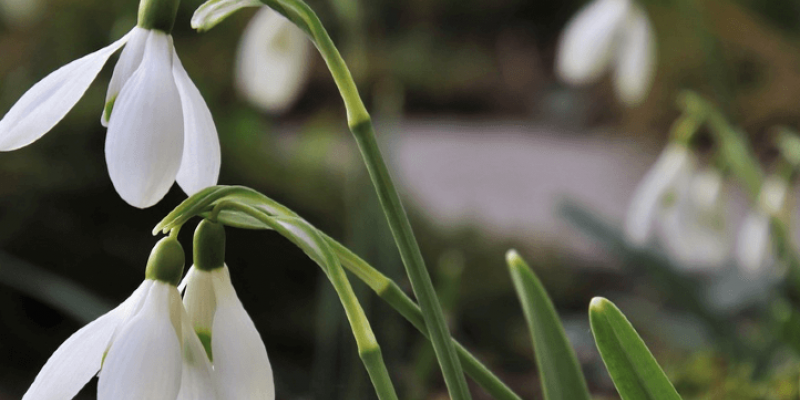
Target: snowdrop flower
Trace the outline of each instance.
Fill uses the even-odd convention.
[[[556,61],[556,71],[560,78],[569,84],[582,85],[596,80],[609,68],[613,68],[614,72],[613,78],[617,94],[624,103],[633,106],[644,100],[652,81],[655,64],[655,42],[649,20],[643,10],[631,0],[594,0],[577,13],[567,25],[560,39]]]
[[[211,382],[212,370],[201,344],[191,327],[176,286],[183,270],[183,250],[176,240],[166,237],[155,246],[148,262],[146,280],[119,306],[76,332],[59,347],[46,363],[22,400],[71,400],[91,378],[99,373],[97,399],[102,400],[149,400],[153,399],[206,400],[216,399]]]
[[[755,274],[765,265],[772,256],[771,225],[771,218],[777,215],[783,210],[786,203],[788,191],[788,185],[785,179],[777,176],[769,176],[764,182],[757,200],[757,205],[745,218],[740,229],[737,241],[736,255],[738,264],[748,273]]]
[[[662,209],[674,203],[678,190],[690,180],[695,167],[696,161],[691,151],[682,144],[670,143],[664,150],[654,165],[647,173],[635,190],[627,213],[624,230],[625,235],[629,242],[637,246],[645,246],[653,235],[655,223]]]
[[[185,288],[184,303],[194,329],[203,342],[214,369],[213,382],[220,399],[233,400],[275,400],[275,392],[272,371],[264,344],[253,322],[245,310],[232,285],[228,268],[224,263],[225,234],[223,226],[204,220],[197,228],[194,241],[195,264],[189,271],[181,286]]]
[[[123,37],[110,45],[64,66],[49,75],[29,89],[0,121],[0,151],[15,150],[36,141],[53,128],[80,99],[113,53],[125,46],[114,70],[101,119],[102,124],[108,128],[105,146],[106,161],[113,185],[122,198],[131,205],[141,208],[152,206],[164,196],[176,180],[183,190],[190,195],[217,182],[220,165],[220,150],[216,129],[210,112],[200,93],[186,73],[175,51],[170,33],[179,0],[142,0],[139,10],[139,24]]]
[[[42,0],[2,0],[0,3],[0,16],[10,24],[17,26],[25,26],[35,21],[41,14],[43,8]]]
[[[251,103],[270,113],[282,113],[289,109],[297,99],[308,78],[312,52],[312,46],[305,33],[284,17],[268,7],[262,7],[252,19],[244,32],[239,45],[236,70],[236,87]]]
[[[678,188],[677,197],[674,205],[663,209],[660,219],[664,242],[671,255],[680,262],[682,266],[704,269],[718,267],[724,262],[729,250],[729,239],[726,233],[726,220],[723,197],[724,182],[721,175],[717,170],[709,168],[695,173],[687,183]]]

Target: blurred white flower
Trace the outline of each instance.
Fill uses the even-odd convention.
[[[80,329],[63,343],[48,360],[25,395],[22,400],[68,400],[73,398],[88,381],[100,371],[97,398],[101,400],[136,400],[149,399],[212,400],[216,398],[211,383],[212,370],[201,343],[190,327],[177,288],[170,283],[147,278],[121,305]]]
[[[729,239],[727,231],[723,192],[724,184],[721,174],[715,169],[707,168],[692,175],[690,180],[684,182],[677,190],[676,200],[672,206],[663,208],[660,219],[664,243],[670,254],[684,267],[707,269],[721,266],[727,256],[729,249]]]
[[[747,215],[742,223],[737,240],[736,255],[738,265],[747,272],[753,274],[758,273],[772,257],[771,218],[776,216],[783,210],[786,203],[788,188],[786,180],[778,176],[770,176],[765,179],[758,197],[757,204]]]
[[[275,394],[272,370],[263,341],[237,295],[231,283],[228,267],[224,266],[208,271],[192,266],[184,281],[185,288],[184,303],[195,330],[205,345],[213,364],[214,372],[213,380],[220,398],[230,400],[274,400]]]
[[[252,19],[244,32],[239,45],[236,70],[236,87],[251,103],[270,113],[282,113],[289,109],[300,95],[309,75],[312,51],[312,45],[305,33],[284,17],[268,7],[262,7]]]
[[[645,246],[652,236],[657,218],[661,209],[675,202],[678,191],[690,179],[695,167],[696,161],[693,154],[685,146],[672,143],[667,146],[651,169],[649,170],[635,190],[627,213],[624,230],[627,239],[636,246]]]
[[[35,21],[40,16],[43,9],[42,0],[2,0],[0,3],[0,15],[8,24],[16,26],[25,26]]]
[[[107,165],[113,185],[122,198],[131,205],[142,208],[154,205],[165,195],[176,180],[183,190],[190,195],[208,186],[216,184],[220,166],[220,150],[216,129],[210,112],[203,98],[186,73],[174,49],[171,35],[161,31],[135,27],[122,38],[109,46],[69,63],[47,76],[28,90],[0,121],[0,151],[15,150],[36,141],[53,128],[81,98],[111,55],[128,42],[116,66],[108,89],[107,102],[101,121],[108,129],[105,147]]]
[[[630,0],[594,0],[577,13],[568,23],[560,39],[556,61],[556,71],[560,78],[569,84],[582,85],[596,80],[609,68],[614,68],[614,83],[617,94],[624,103],[630,106],[640,103],[645,97],[650,87],[654,72],[656,55],[653,31],[646,15],[640,7]]]

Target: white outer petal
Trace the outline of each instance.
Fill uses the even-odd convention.
[[[184,124],[184,139],[183,152],[180,166],[177,176],[177,181],[186,194],[190,196],[202,189],[217,184],[220,168],[220,146],[216,128],[210,111],[200,92],[193,83],[182,65],[177,54],[173,51],[173,75],[180,95]]]
[[[138,68],[143,58],[145,45],[150,31],[137,26],[132,29],[128,43],[121,53],[120,57],[115,66],[107,91],[104,109],[101,118],[101,124],[106,127],[108,126],[108,121],[106,113],[106,108],[109,102],[116,98],[124,85]]]
[[[630,0],[595,0],[579,11],[573,19],[569,21],[559,41],[556,62],[556,71],[560,78],[570,84],[578,85],[590,82],[598,78],[604,71],[608,65],[614,52],[615,41],[622,24],[630,7]]]
[[[57,400],[65,400],[72,399],[80,390],[100,369],[103,356],[109,345],[116,331],[140,302],[148,287],[143,283],[129,298],[118,306],[82,328],[68,338],[53,354],[45,364],[24,396],[22,400],[36,400],[40,399]]]
[[[172,72],[173,49],[171,36],[158,31],[152,31],[148,38],[142,63],[120,92],[111,115],[105,146],[106,160],[110,176],[116,190],[124,200],[135,207],[144,208],[154,205],[168,192],[174,181],[179,168],[183,149],[183,120],[180,97]]]
[[[231,283],[227,266],[212,272],[217,304],[212,337],[212,351],[214,359],[214,379],[220,399],[235,400],[274,400],[275,396],[273,375],[264,344],[252,321],[244,309]]]
[[[300,95],[310,72],[312,45],[305,33],[284,17],[268,7],[263,7],[254,15],[243,34],[237,51],[236,82],[237,89],[253,104],[270,113],[282,113],[289,109]]]
[[[141,310],[122,330],[108,352],[100,375],[97,400],[175,400],[180,389],[182,369],[182,357],[181,344],[171,316],[171,301],[174,296],[179,296],[175,287],[164,282],[154,281]]]
[[[755,274],[761,270],[767,260],[770,253],[770,216],[762,212],[756,211],[747,215],[741,226],[737,240],[737,244],[736,255],[739,266],[748,273]]]
[[[642,102],[645,98],[651,85],[656,64],[655,41],[651,25],[645,13],[639,7],[633,6],[621,30],[616,55],[616,67],[614,75],[614,81],[618,96],[627,106],[633,106]]]
[[[688,176],[693,168],[694,159],[688,149],[681,145],[670,144],[664,150],[654,165],[646,174],[634,192],[626,217],[624,232],[628,240],[634,244],[640,246],[646,244],[651,235],[653,223],[664,196],[682,176]]]
[[[24,94],[0,121],[0,151],[9,151],[23,147],[37,140],[54,127],[73,107],[83,95],[106,63],[109,57],[127,42],[131,34],[129,33],[110,45],[63,66],[50,74],[36,84]]]
[[[177,400],[214,400],[218,398],[216,394],[213,379],[213,369],[202,344],[192,328],[189,317],[184,309],[182,311],[181,321],[182,323],[183,345],[183,366],[180,391]]]
[[[193,266],[191,270],[191,274],[187,281],[184,297],[184,305],[194,331],[201,330],[211,334],[213,326],[214,316],[216,308],[216,301],[212,279],[212,273],[207,271],[199,270]]]

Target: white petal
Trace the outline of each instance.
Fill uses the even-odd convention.
[[[192,28],[202,31],[209,30],[222,21],[228,16],[239,9],[247,7],[259,7],[265,5],[258,0],[209,0],[200,6],[195,12],[191,20],[191,24]]]
[[[630,204],[625,223],[625,233],[628,240],[637,245],[643,245],[649,240],[654,219],[665,195],[681,176],[687,176],[691,173],[693,160],[689,151],[684,146],[671,144],[666,147],[654,165],[647,173],[635,191]]]
[[[617,49],[616,66],[614,77],[617,92],[621,100],[627,105],[632,106],[640,103],[646,96],[651,85],[655,64],[655,41],[650,23],[645,13],[637,7],[633,7],[626,20],[620,36]]]
[[[220,398],[235,400],[243,399],[258,400],[273,400],[275,397],[273,375],[264,344],[252,321],[239,300],[231,283],[227,267],[212,271],[217,306],[212,333],[212,351],[214,359],[214,380]]]
[[[101,118],[101,124],[106,127],[108,126],[108,118],[114,103],[123,86],[138,68],[143,58],[145,45],[150,31],[137,26],[131,31],[129,41],[123,50],[115,66],[112,77],[108,87],[107,92],[104,109]]]
[[[183,355],[183,368],[180,391],[177,400],[213,400],[217,398],[213,381],[213,370],[204,348],[198,337],[192,328],[189,317],[184,309],[182,311]]]
[[[770,253],[770,219],[769,215],[759,212],[754,212],[747,215],[740,229],[737,244],[736,254],[738,264],[745,271],[751,274],[755,274],[762,269]]]
[[[173,51],[171,37],[159,31],[152,31],[148,38],[142,63],[120,92],[111,115],[105,146],[106,158],[110,176],[116,190],[124,200],[135,207],[144,208],[154,205],[166,194],[174,182],[180,163],[183,150],[183,120],[180,98],[172,73],[172,57]]]
[[[190,277],[187,282],[186,289],[184,296],[184,304],[192,325],[194,331],[201,332],[210,336],[212,330],[216,305],[216,301],[212,279],[212,275],[210,272],[197,269],[193,267],[192,272]]]
[[[181,163],[177,176],[177,181],[186,194],[190,196],[202,189],[217,184],[220,168],[220,146],[216,128],[211,113],[202,96],[189,77],[176,54],[173,50],[173,73],[181,100],[184,124],[184,145]]]
[[[71,62],[55,71],[37,83],[25,93],[0,121],[0,151],[9,151],[23,147],[37,140],[50,130],[65,116],[84,94],[111,55],[124,45],[130,37],[130,33],[110,45],[104,48]]]
[[[124,327],[112,345],[105,359],[98,384],[98,400],[175,400],[180,389],[182,369],[182,357],[181,345],[171,317],[171,297],[177,294],[177,289],[169,284],[161,282],[154,282],[141,311]]]
[[[237,57],[236,78],[237,88],[252,103],[271,113],[280,113],[286,111],[297,99],[308,78],[311,62],[312,46],[306,34],[283,16],[267,7],[263,7],[251,20],[244,32],[239,47]]]
[[[67,339],[52,355],[39,373],[31,386],[25,394],[22,400],[31,400],[46,399],[51,400],[72,399],[80,390],[100,369],[103,356],[117,329],[134,310],[142,298],[148,287],[143,284],[124,302],[115,308],[79,330]]]
[[[603,72],[611,59],[614,48],[614,42],[630,6],[629,0],[596,0],[580,10],[567,25],[560,39],[556,62],[556,70],[562,80],[568,83],[577,85],[586,83],[597,79]]]

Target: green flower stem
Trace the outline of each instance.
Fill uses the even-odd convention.
[[[207,189],[187,199],[157,225],[153,233],[171,229],[181,225],[195,215],[221,214],[227,208],[236,208],[259,222],[261,226],[247,225],[251,229],[275,228],[274,218],[270,215],[299,218],[294,212],[252,189],[241,187],[218,187]],[[340,243],[322,232],[317,230],[317,235],[323,238],[344,267],[361,280],[407,320],[427,338],[431,340],[420,308],[398,285]],[[454,339],[450,339],[466,373],[480,386],[496,400],[522,400],[510,389],[495,375],[459,343]],[[327,275],[326,266],[313,255],[309,255],[321,266]],[[231,200],[226,200],[227,197],[240,199],[238,203]],[[245,199],[251,206],[241,203]],[[213,203],[212,211],[207,211]]]
[[[152,30],[159,30],[168,34],[171,33],[174,26],[180,0],[140,0],[138,16],[138,26],[145,29]]]
[[[375,337],[368,320],[350,284],[348,279],[337,258],[324,238],[320,237],[317,230],[312,227],[302,219],[294,217],[271,217],[251,206],[234,202],[224,201],[217,204],[217,209],[226,208],[239,210],[259,220],[293,242],[307,253],[325,272],[335,289],[344,308],[358,347],[359,355],[366,368],[378,396],[382,400],[397,400],[398,398],[382,357],[380,347]]]
[[[427,338],[431,340],[420,307],[409,298],[398,285],[341,244],[321,232],[321,234],[346,268],[369,286],[379,297],[390,305]],[[510,389],[495,375],[456,340],[451,339],[453,345],[466,373],[488,393],[496,400],[521,400],[521,398]]]
[[[445,321],[444,316],[409,221],[379,149],[370,117],[362,101],[350,72],[340,54],[317,16],[309,6],[300,0],[262,0],[265,4],[282,14],[306,32],[318,49],[326,63],[340,92],[346,108],[348,124],[354,136],[376,190],[408,275],[414,292],[420,303],[423,317],[430,332],[431,341],[442,371],[444,379],[452,400],[467,400],[471,398],[459,360],[452,345],[450,333]]]

